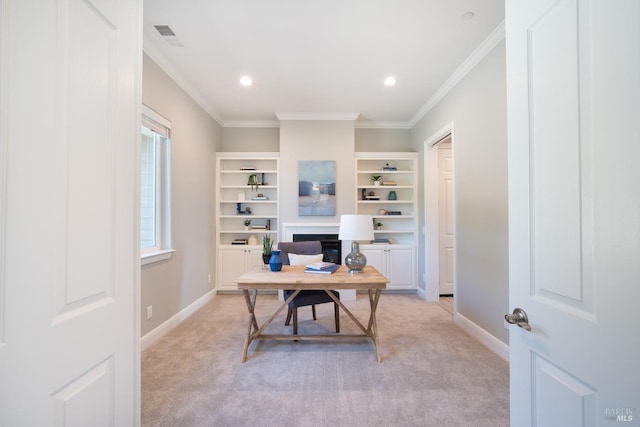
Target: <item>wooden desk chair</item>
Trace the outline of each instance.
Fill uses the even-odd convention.
[[[334,302],[334,312],[336,333],[339,333],[339,307],[324,290],[302,290],[289,304],[285,325],[289,325],[292,317],[293,319],[293,334],[297,336],[298,330],[298,318],[297,311],[298,307],[311,305],[313,320],[316,320],[316,313],[315,304]],[[289,253],[300,255],[315,255],[322,254],[322,246],[320,241],[302,241],[300,242],[278,242],[278,249],[280,250],[284,265],[291,265],[289,259]],[[284,290],[283,293],[285,300],[294,292],[291,290]],[[339,292],[331,290],[334,296],[339,299]]]

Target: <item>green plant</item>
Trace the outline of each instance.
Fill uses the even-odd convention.
[[[380,175],[373,175],[375,176],[371,176],[371,180],[374,182],[380,181],[382,178],[382,176]]]
[[[375,228],[375,229],[379,229],[384,225],[380,222],[374,222],[374,224],[373,224]]]
[[[250,226],[252,221],[249,219],[248,219],[244,221],[244,225],[245,227],[249,227]]]
[[[250,185],[252,190],[257,191],[258,189],[259,184],[257,180],[257,176],[258,175],[254,174],[249,175],[247,186],[248,185]]]
[[[274,242],[269,235],[263,235],[262,242],[263,249],[262,252],[265,255],[269,255],[272,253],[272,249]]]

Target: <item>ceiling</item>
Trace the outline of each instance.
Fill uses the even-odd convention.
[[[144,0],[144,50],[222,126],[277,126],[280,118],[357,118],[356,126],[408,128],[417,122],[448,88],[504,36],[504,0]],[[168,25],[176,36],[162,37],[154,25]],[[239,81],[243,75],[251,76],[253,84],[245,88]],[[382,83],[387,76],[394,76],[397,83],[390,87]],[[466,12],[473,12],[473,19],[462,18]]]

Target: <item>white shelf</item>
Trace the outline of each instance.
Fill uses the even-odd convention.
[[[279,220],[279,152],[221,152],[216,154],[216,257],[217,261],[216,276],[216,291],[236,291],[235,278],[258,263],[262,264],[261,256],[262,250],[261,239],[266,235],[274,237],[278,234]],[[258,245],[236,245],[230,243],[236,239],[245,239],[254,234],[258,241]],[[244,229],[243,224],[244,220],[251,220],[253,226],[262,226],[268,223],[269,229]],[[265,185],[251,186],[248,182],[250,175],[257,175],[258,182],[265,182]],[[251,214],[237,214],[238,203],[242,210],[251,207]],[[258,194],[264,194],[269,200],[251,200]],[[239,170],[243,167],[253,167],[253,170]]]
[[[355,213],[371,215],[374,220],[383,224],[383,229],[374,230],[374,236],[379,239],[389,238],[390,243],[361,244],[360,249],[367,257],[368,262],[377,268],[390,279],[388,289],[413,289],[417,288],[416,254],[418,221],[417,214],[417,153],[393,152],[355,152]],[[397,185],[374,185],[370,176],[382,176],[381,181],[394,181]],[[388,211],[401,211],[402,215],[378,215],[381,209]],[[367,195],[372,191],[380,200],[363,200],[363,193]],[[397,200],[388,200],[388,194],[391,190],[396,193]],[[394,171],[382,170],[388,164],[399,169]]]

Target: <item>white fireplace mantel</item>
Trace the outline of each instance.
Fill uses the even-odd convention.
[[[289,242],[293,240],[293,234],[339,234],[339,223],[321,222],[303,222],[301,223],[282,223],[282,230],[281,241]],[[344,247],[343,252],[344,254]]]

